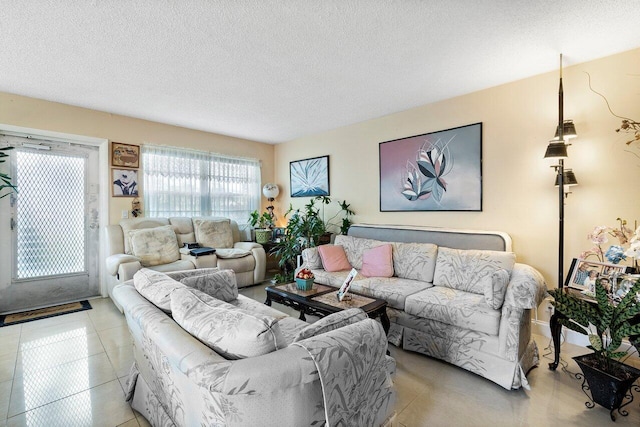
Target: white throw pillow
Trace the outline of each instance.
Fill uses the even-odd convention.
[[[307,326],[298,333],[292,342],[295,342],[331,331],[364,320],[368,318],[367,314],[360,308],[352,308],[331,314]]]
[[[193,289],[185,288],[175,290],[171,295],[171,307],[174,320],[185,330],[227,359],[238,359],[254,357],[269,353],[286,346],[285,340],[280,330],[277,320],[273,317],[250,313],[238,308],[231,309],[216,302],[214,298]]]
[[[159,308],[167,313],[171,313],[171,306],[170,296],[173,291],[179,288],[185,288],[185,285],[169,277],[163,273],[144,268],[135,273],[133,279],[135,288],[140,294]]]
[[[141,259],[141,264],[145,267],[167,264],[179,260],[180,256],[177,238],[172,226],[167,225],[159,227],[133,230],[129,231],[130,242],[133,255]]]
[[[206,247],[218,248],[233,248],[233,236],[230,221],[227,219],[216,220],[198,219],[193,219],[196,242]]]
[[[233,270],[228,269],[226,270],[220,270],[201,275],[187,277],[180,280],[180,282],[191,288],[194,288],[222,301],[229,302],[238,299],[238,291],[235,273]]]
[[[509,273],[503,269],[498,269],[491,274],[483,277],[483,283],[485,299],[488,305],[494,309],[500,309],[504,302],[507,289],[510,279]]]

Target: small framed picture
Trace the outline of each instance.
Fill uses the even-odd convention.
[[[137,178],[138,170],[130,169],[120,169],[112,168],[112,197],[136,197],[139,195]]]
[[[627,266],[573,258],[569,273],[565,282],[565,286],[577,289],[586,294],[595,295],[595,282],[599,279],[609,293],[613,293],[611,275],[621,275],[625,273],[626,267]]]
[[[112,142],[111,149],[111,154],[112,166],[131,168],[139,168],[139,159],[140,147],[136,145],[132,145],[115,142]]]

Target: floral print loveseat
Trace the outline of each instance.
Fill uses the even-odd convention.
[[[350,290],[386,300],[388,304],[387,313],[392,322],[388,339],[394,345],[446,361],[484,377],[507,389],[529,388],[525,373],[538,364],[538,350],[531,334],[531,313],[543,300],[547,288],[542,275],[532,267],[515,262],[515,255],[511,251],[511,240],[505,233],[402,226],[352,225],[347,236],[337,236],[334,244],[342,246],[350,265],[360,271],[363,265],[363,255],[372,248],[391,243],[392,249],[393,277],[366,277],[359,273],[352,282]],[[350,270],[329,272],[325,270],[317,247],[303,250],[303,263],[314,272],[316,282],[340,287]]]
[[[154,426],[340,426],[390,426],[394,418],[395,392],[391,378],[395,370],[395,361],[386,355],[387,343],[382,326],[358,309],[346,310],[309,324],[238,294],[234,271],[230,270],[206,269],[163,273],[143,268],[131,280],[115,287],[113,296],[122,305],[134,344],[134,361],[127,383],[127,400]]]

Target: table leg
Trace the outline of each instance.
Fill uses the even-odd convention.
[[[559,363],[560,355],[560,338],[561,334],[562,326],[559,321],[561,314],[556,310],[550,319],[550,329],[554,347],[554,361],[549,364],[549,370],[556,370]]]
[[[306,317],[303,309],[300,310],[299,320],[306,321]]]
[[[265,302],[264,303],[265,305],[270,306],[272,305],[271,295],[268,293],[267,293]]]
[[[388,336],[388,335],[390,328],[390,321],[386,312],[386,308],[382,313],[380,317],[381,322],[386,335]]]

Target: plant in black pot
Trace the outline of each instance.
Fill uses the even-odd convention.
[[[635,391],[640,391],[640,387],[632,385],[640,375],[639,370],[622,362],[630,353],[620,350],[623,339],[629,337],[633,346],[637,346],[640,333],[640,303],[637,296],[640,291],[640,281],[639,279],[616,305],[599,279],[596,283],[596,302],[586,300],[561,289],[555,289],[548,292],[555,298],[551,303],[560,315],[559,323],[572,330],[588,336],[590,344],[588,348],[594,351],[590,354],[574,357],[584,375],[576,374],[577,378],[584,379],[583,390],[591,392],[592,402],[586,402],[586,406],[590,408],[594,407],[594,402],[609,409],[612,420],[616,420],[613,413],[617,409],[620,414],[627,415],[626,411],[621,410],[629,401],[622,405],[623,401],[633,386]]]

